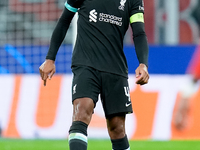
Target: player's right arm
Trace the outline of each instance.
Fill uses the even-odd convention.
[[[55,67],[54,61],[55,63],[56,56],[60,46],[64,39],[68,30],[70,24],[75,14],[78,10],[84,1],[85,0],[67,0],[65,4],[65,7],[61,16],[58,21],[56,26],[54,30],[51,38],[50,45],[46,58],[45,62],[39,67],[39,71],[42,79],[44,81],[44,85],[46,85],[46,80],[51,78],[55,72],[56,68]]]

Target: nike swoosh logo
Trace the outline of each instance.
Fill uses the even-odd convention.
[[[131,103],[126,103],[125,106],[127,107],[131,105]]]

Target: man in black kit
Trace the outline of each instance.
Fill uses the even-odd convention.
[[[143,0],[67,0],[64,10],[55,28],[52,36],[49,50],[45,61],[39,68],[41,77],[45,85],[48,78],[50,79],[55,72],[55,68],[54,61],[55,61],[57,52],[65,36],[71,21],[74,15],[77,11],[79,16],[77,24],[78,24],[77,38],[73,53],[71,66],[73,74],[72,92],[73,110],[73,121],[69,131],[69,142],[70,150],[87,150],[87,128],[91,120],[92,115],[100,93],[102,103],[106,118],[108,131],[112,144],[112,150],[130,150],[129,143],[125,131],[125,115],[132,112],[132,108],[129,91],[128,78],[128,71],[127,62],[123,50],[123,39],[130,23],[133,33],[133,39],[135,44],[135,48],[139,64],[138,68],[136,70],[136,84],[142,85],[148,83],[149,75],[147,70],[148,62],[148,45],[146,35],[144,29],[144,19],[143,15],[144,11]]]

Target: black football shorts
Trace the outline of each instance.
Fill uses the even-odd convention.
[[[93,68],[85,66],[76,66],[72,67],[73,76],[72,87],[72,101],[73,101],[78,98],[82,98],[86,97],[91,98],[94,102],[95,106],[97,102],[100,94],[100,96],[101,100],[105,114],[105,116],[107,116],[120,113],[132,113],[132,106],[130,98],[128,81],[125,77],[118,75],[105,72],[99,71]]]

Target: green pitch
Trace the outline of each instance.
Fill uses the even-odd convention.
[[[11,139],[0,139],[0,150],[69,150],[68,144],[67,140],[25,140],[15,139],[17,140]],[[131,150],[200,150],[200,141],[151,141],[144,140],[140,141],[130,141]],[[109,140],[89,140],[88,145],[88,150],[112,150],[111,148],[111,144]]]

